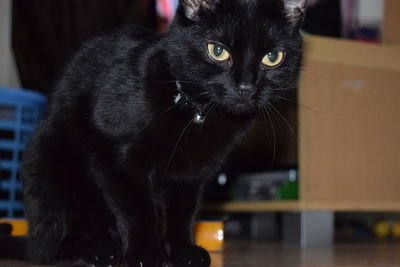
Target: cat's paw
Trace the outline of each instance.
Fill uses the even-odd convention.
[[[77,266],[98,267],[115,267],[119,266],[119,261],[117,257],[113,255],[106,256],[104,255],[98,254],[98,255],[91,253],[87,252],[79,255],[78,253],[74,253],[74,255],[63,258],[58,259],[51,263],[63,265]]]
[[[176,250],[171,256],[172,266],[175,267],[209,267],[211,263],[211,260],[209,255],[208,252],[204,249],[198,246],[189,246],[187,247],[181,248]]]
[[[51,263],[58,265],[86,266],[89,267],[115,267],[119,266],[121,258],[116,245],[111,242],[101,242],[95,243],[95,242],[84,239],[77,240],[73,239],[65,239],[58,253],[54,257]]]
[[[61,265],[74,266],[97,267],[115,267],[119,266],[118,259],[114,256],[97,256],[94,254],[86,253],[83,255],[79,256],[79,255],[75,253],[75,255],[71,256],[71,255],[64,258],[60,258],[52,260],[48,263],[52,265]]]
[[[87,265],[89,267],[115,267],[119,266],[118,260],[116,256],[112,255],[108,256],[101,255],[103,256],[95,256],[93,260],[92,259],[92,263]]]
[[[123,266],[132,267],[164,267],[166,266],[162,257],[156,254],[151,255],[146,253],[129,253],[124,257],[124,261],[125,265]]]

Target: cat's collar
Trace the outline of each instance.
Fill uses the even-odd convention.
[[[208,104],[202,105],[193,102],[188,95],[184,92],[183,92],[181,83],[177,80],[176,79],[177,95],[175,95],[174,100],[175,104],[180,104],[191,108],[195,110],[194,114],[193,121],[195,124],[202,125],[205,121],[206,118],[204,114],[204,110],[207,108]]]

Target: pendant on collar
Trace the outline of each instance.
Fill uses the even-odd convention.
[[[193,122],[196,124],[200,125],[204,123],[205,121],[205,117],[202,113],[198,112],[200,113],[196,113],[193,119]]]
[[[193,118],[193,122],[198,125],[202,125],[205,121],[205,116],[203,115],[203,111],[208,105],[201,106],[197,105],[194,103],[190,102],[190,100],[188,96],[182,91],[182,87],[179,81],[177,79],[176,84],[176,85],[178,93],[174,98],[174,103],[177,104],[181,102],[183,103],[183,105],[191,107],[196,110],[196,111]]]

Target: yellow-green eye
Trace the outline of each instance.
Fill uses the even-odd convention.
[[[209,43],[208,46],[208,53],[212,59],[213,59],[217,61],[225,61],[229,59],[230,57],[230,56],[229,52],[220,45],[216,44]]]
[[[263,64],[270,67],[274,67],[279,65],[282,61],[284,57],[284,52],[282,51],[272,51],[265,55],[262,61]]]

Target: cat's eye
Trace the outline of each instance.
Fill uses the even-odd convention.
[[[230,55],[228,51],[222,46],[217,44],[209,43],[207,47],[208,49],[208,53],[211,58],[217,61],[225,61],[229,59],[230,57]]]
[[[283,60],[284,56],[284,52],[282,51],[271,51],[265,55],[262,61],[263,64],[269,67],[277,67]]]

